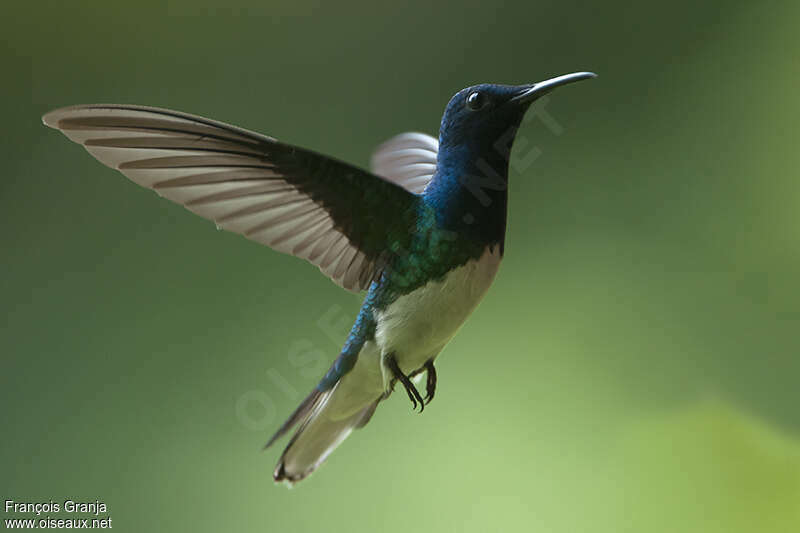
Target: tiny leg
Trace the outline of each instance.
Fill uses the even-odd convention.
[[[402,373],[394,356],[395,355],[389,355],[386,359],[387,366],[391,371],[395,380],[399,381],[404,387],[412,404],[415,411],[419,402],[421,413],[424,409],[425,403],[421,395],[409,378],[409,377]]]
[[[426,392],[425,403],[428,404],[433,400],[435,393],[437,381],[437,376],[435,367],[432,359],[427,361],[425,365],[426,375]]]

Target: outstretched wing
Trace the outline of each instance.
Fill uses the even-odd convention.
[[[409,132],[394,136],[376,148],[371,159],[371,166],[372,172],[391,181],[416,194],[421,194],[430,182],[435,172],[436,168],[439,144],[437,139],[423,133]]]
[[[406,249],[413,227],[418,197],[395,183],[343,162],[227,124],[170,110],[128,105],[84,105],[55,110],[42,117],[46,125],[59,130],[107,166],[117,169],[133,181],[216,223],[219,228],[234,232],[283,252],[308,260],[343,288],[355,291],[367,288],[391,249]]]

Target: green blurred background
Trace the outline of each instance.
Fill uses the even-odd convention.
[[[800,530],[800,239],[798,2],[606,2],[592,6],[579,2],[328,4],[265,1],[218,6],[202,1],[137,2],[134,8],[94,0],[6,5],[2,27],[3,175],[0,181],[1,444],[0,497],[22,501],[103,500],[116,528],[125,531],[300,531],[787,532]],[[360,300],[336,287],[312,266],[227,233],[134,185],[40,123],[41,114],[60,105],[101,102],[136,103],[173,108],[227,121],[366,166],[372,147],[401,130],[437,131],[442,109],[453,92],[477,82],[525,83],[576,70],[594,70],[601,77],[552,94],[546,109],[560,126],[560,136],[535,118],[524,125],[517,153],[541,150],[533,165],[511,175],[510,224],[504,266],[487,298],[439,359],[440,386],[435,403],[418,417],[401,394],[384,403],[370,425],[350,438],[311,479],[290,490],[272,484],[271,472],[280,450],[259,448],[335,357]]]

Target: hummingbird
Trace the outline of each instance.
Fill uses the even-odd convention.
[[[274,470],[273,480],[291,485],[309,476],[352,431],[367,425],[379,405],[400,383],[414,408],[421,412],[434,398],[438,378],[434,361],[482,299],[494,279],[504,253],[509,155],[517,131],[530,104],[559,86],[595,77],[591,72],[575,72],[530,85],[477,84],[455,93],[445,108],[437,138],[421,133],[403,133],[389,139],[373,152],[370,172],[339,160],[238,127],[181,112],[145,106],[101,104],[64,107],[43,115],[44,124],[60,131],[106,165],[117,170],[136,183],[214,222],[216,226],[312,263],[337,284],[350,291],[367,293],[339,355],[321,380],[268,441],[265,448],[295,429]],[[425,396],[418,390],[424,372]]]

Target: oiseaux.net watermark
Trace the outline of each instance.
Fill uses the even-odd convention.
[[[83,501],[68,499],[61,501],[18,501],[11,499],[4,499],[4,511],[6,515],[13,515],[13,517],[4,517],[3,524],[6,529],[109,529],[113,527],[113,520],[109,513],[108,505],[101,500]]]

